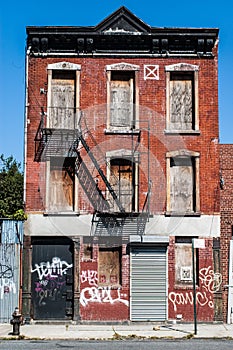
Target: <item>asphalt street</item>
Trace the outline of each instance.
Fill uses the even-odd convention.
[[[50,340],[52,341],[44,340],[0,340],[0,349],[3,350],[38,350],[36,349],[45,350],[73,349],[84,350],[150,350],[154,349],[159,350],[172,350],[176,349],[183,350],[225,350],[232,349],[233,345],[233,340],[225,339],[204,339],[172,340],[166,339],[168,340],[137,340],[115,341],[88,341],[66,340]]]

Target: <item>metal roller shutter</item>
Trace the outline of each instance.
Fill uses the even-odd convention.
[[[133,247],[131,251],[131,321],[165,321],[167,317],[167,292],[166,277],[167,273],[166,262],[166,247]]]

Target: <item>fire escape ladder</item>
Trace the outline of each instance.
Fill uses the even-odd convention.
[[[150,208],[150,199],[151,189],[152,183],[150,179],[148,182],[148,189],[146,197],[144,203],[142,211],[138,217],[137,220],[138,221],[137,226],[137,230],[139,235],[144,235],[145,233],[146,224],[149,220]]]
[[[82,134],[81,132],[79,136],[80,137],[78,137],[83,146],[93,163],[98,172],[106,186],[110,194],[114,200],[120,211],[121,212],[125,212],[125,210],[118,198],[115,192],[107,179],[100,166],[94,155],[91,151]]]
[[[139,235],[143,235],[145,234],[146,222],[148,221],[149,215],[147,213],[143,212],[137,217],[137,234]]]
[[[79,179],[79,181],[89,200],[93,207],[97,212],[108,212],[110,208],[109,204],[105,199],[93,178],[87,167],[80,157],[79,155],[76,159],[75,166],[75,172],[77,175]]]
[[[47,139],[46,135],[44,131],[45,119],[45,113],[42,107],[41,109],[41,118],[36,134],[34,141],[35,141],[35,161],[39,162],[40,161],[46,145]]]

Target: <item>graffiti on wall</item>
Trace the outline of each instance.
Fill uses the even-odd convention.
[[[80,295],[80,302],[82,306],[86,307],[89,303],[93,302],[98,303],[108,303],[113,304],[119,302],[124,304],[128,307],[128,300],[126,299],[127,295],[121,293],[121,288],[113,288],[109,286],[98,287],[98,275],[97,271],[93,270],[86,270],[82,272],[80,278],[81,284],[88,283],[88,287],[82,288]]]
[[[17,280],[18,276],[17,273],[19,260],[18,262],[17,257],[18,257],[17,250],[17,245],[10,243],[15,234],[14,229],[10,228],[4,231],[5,236],[4,239],[4,243],[0,245],[0,299],[2,300],[4,297],[4,295],[13,294],[17,294]]]
[[[222,275],[219,273],[215,273],[211,267],[212,266],[207,266],[209,267],[200,269],[199,273],[200,285],[200,289],[196,293],[196,301],[198,305],[202,307],[206,305],[211,308],[214,308],[212,297],[213,293],[219,291],[221,286],[222,280]],[[184,305],[189,305],[187,304],[193,305],[194,299],[193,291],[187,292],[169,292],[169,299],[173,306],[175,312],[177,312],[177,306]]]
[[[39,264],[35,264],[35,269],[31,268],[31,273],[37,274],[37,279],[35,282],[35,292],[38,299],[38,306],[45,306],[47,301],[47,300],[52,301],[56,301],[61,300],[62,296],[65,291],[66,285],[66,281],[65,277],[67,273],[67,271],[73,267],[73,264],[69,264],[64,260],[62,260],[58,257],[53,257],[52,262],[46,261],[48,262],[42,262]]]
[[[204,287],[211,293],[218,292],[220,289],[222,281],[222,275],[219,273],[214,273],[213,268],[212,270],[210,265],[209,267],[205,268],[202,268],[199,272],[199,278],[201,281]]]
[[[13,280],[14,271],[13,270],[11,266],[4,264],[0,264],[0,299],[3,299],[4,295],[4,294],[8,294],[11,292],[15,294],[16,292],[16,286]]]
[[[87,283],[91,286],[99,287],[98,286],[98,276],[97,271],[91,270],[83,270],[80,277],[81,279],[81,283],[89,282]]]

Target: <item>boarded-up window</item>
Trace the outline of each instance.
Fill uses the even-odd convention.
[[[190,157],[176,157],[170,159],[170,207],[171,211],[180,212],[182,213],[195,211],[195,189],[194,166],[194,160]]]
[[[134,128],[134,76],[132,72],[111,72],[110,93],[110,127],[113,129],[125,129]]]
[[[126,159],[112,159],[110,162],[111,168],[111,172],[109,181],[118,198],[126,212],[131,212],[135,207],[135,190],[134,192],[135,186],[134,175],[135,171],[134,170],[134,166],[130,160]],[[120,210],[117,205],[113,202],[113,207],[115,208],[112,210],[116,212]]]
[[[51,128],[68,129],[73,129],[75,124],[75,72],[73,71],[53,71],[52,75],[51,86],[51,97],[49,109],[49,125]]]
[[[49,194],[48,199],[48,210],[57,212],[70,211],[74,211],[74,158],[54,158],[56,157],[52,158],[51,157],[50,166],[49,182],[48,191]]]
[[[170,80],[170,130],[192,130],[194,127],[194,113],[195,109],[194,104],[194,81],[192,73],[188,74],[183,74],[171,73]]]
[[[192,251],[192,237],[181,237],[177,236],[175,240],[175,281],[177,285],[183,284],[187,285],[188,284],[192,284],[193,280],[193,274]],[[194,254],[195,269],[196,283],[198,280],[198,269],[199,271],[198,262],[198,251],[199,250],[195,249]]]
[[[121,255],[120,248],[100,248],[99,253],[98,273],[99,285],[102,286],[119,286],[121,283],[121,277],[120,273],[121,269]]]

